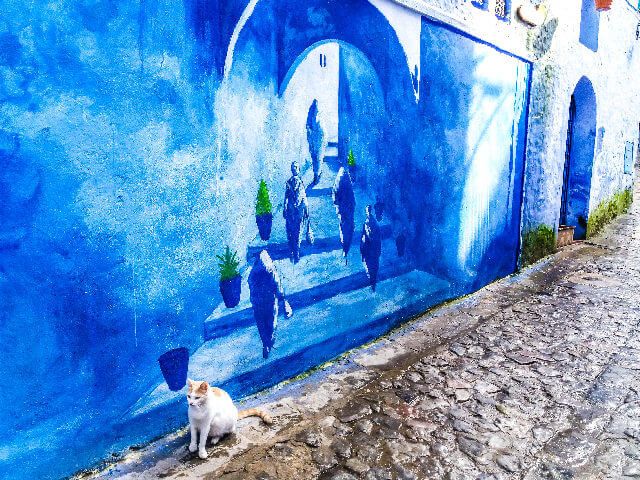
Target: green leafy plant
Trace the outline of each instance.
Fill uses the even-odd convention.
[[[587,237],[589,238],[600,232],[605,226],[618,216],[628,211],[633,201],[633,197],[631,189],[627,189],[617,193],[609,199],[605,200],[599,204],[589,217],[587,225]]]
[[[353,167],[357,166],[356,165],[356,163],[354,155],[352,150],[349,150],[347,162],[348,166]]]
[[[551,254],[555,253],[556,249],[556,238],[554,229],[546,225],[542,224],[537,227],[529,230],[523,234],[520,262],[522,267],[532,264],[544,257]]]
[[[218,264],[220,276],[220,281],[223,281],[232,279],[239,275],[239,261],[237,257],[237,252],[231,251],[229,246],[227,246],[224,255],[216,255],[216,257],[219,261]]]
[[[258,216],[272,213],[272,205],[270,200],[268,188],[266,182],[261,179],[258,191],[256,205],[256,215]]]

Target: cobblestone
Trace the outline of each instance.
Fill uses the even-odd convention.
[[[362,351],[356,351],[327,369],[269,394],[254,398],[251,405],[265,403],[277,421],[271,429],[251,419],[242,424],[234,438],[223,440],[207,462],[199,461],[185,451],[188,435],[184,433],[162,440],[102,473],[111,478],[231,478],[414,479],[437,478],[476,479],[599,479],[640,478],[640,211],[636,205],[632,213],[619,218],[600,238],[568,247],[524,273],[489,286],[470,298],[436,311]]]

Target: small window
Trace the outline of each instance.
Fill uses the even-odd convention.
[[[472,5],[482,10],[488,10],[489,6],[489,0],[471,0]]]
[[[506,22],[510,21],[511,9],[511,0],[495,0],[495,13],[497,18]]]
[[[327,57],[326,55],[321,53],[320,56],[320,67],[325,68],[327,65]]]

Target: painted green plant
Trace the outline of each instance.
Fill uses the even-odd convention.
[[[216,255],[216,258],[219,260],[218,264],[220,276],[220,281],[223,281],[232,279],[239,275],[239,261],[237,257],[237,252],[231,250],[229,246],[227,246],[224,255]]]
[[[594,211],[590,214],[587,225],[587,237],[590,238],[598,233],[609,223],[618,216],[628,211],[633,201],[633,197],[631,189],[627,189],[617,193],[609,199],[605,200],[598,205]]]
[[[356,163],[354,155],[352,150],[349,150],[348,156],[347,163],[349,167],[355,167],[356,165]]]
[[[521,258],[521,266],[524,267],[531,264],[548,255],[555,253],[556,249],[556,237],[553,227],[542,224],[524,233],[522,241]]]
[[[272,213],[272,205],[270,200],[268,188],[266,182],[261,179],[258,191],[256,205],[256,215],[258,216]]]

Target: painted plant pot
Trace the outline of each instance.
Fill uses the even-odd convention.
[[[270,212],[266,214],[258,215],[256,217],[256,222],[258,227],[260,238],[264,241],[269,240],[271,233],[273,216]]]
[[[189,353],[188,349],[184,347],[180,347],[163,353],[158,359],[159,364],[164,378],[168,386],[171,391],[179,391],[186,385],[189,360]]]
[[[354,165],[348,165],[348,169],[350,177],[352,182],[355,182],[356,180],[356,173],[357,167]]]
[[[596,10],[601,11],[605,11],[610,10],[611,6],[612,6],[613,0],[595,0],[595,2]]]
[[[238,275],[230,279],[220,281],[220,291],[222,295],[224,303],[227,308],[231,308],[235,307],[239,304],[240,300],[241,290],[241,277],[242,276]]]
[[[401,232],[396,239],[396,244],[397,252],[399,257],[403,257],[405,253],[406,243],[406,236],[402,233]]]

